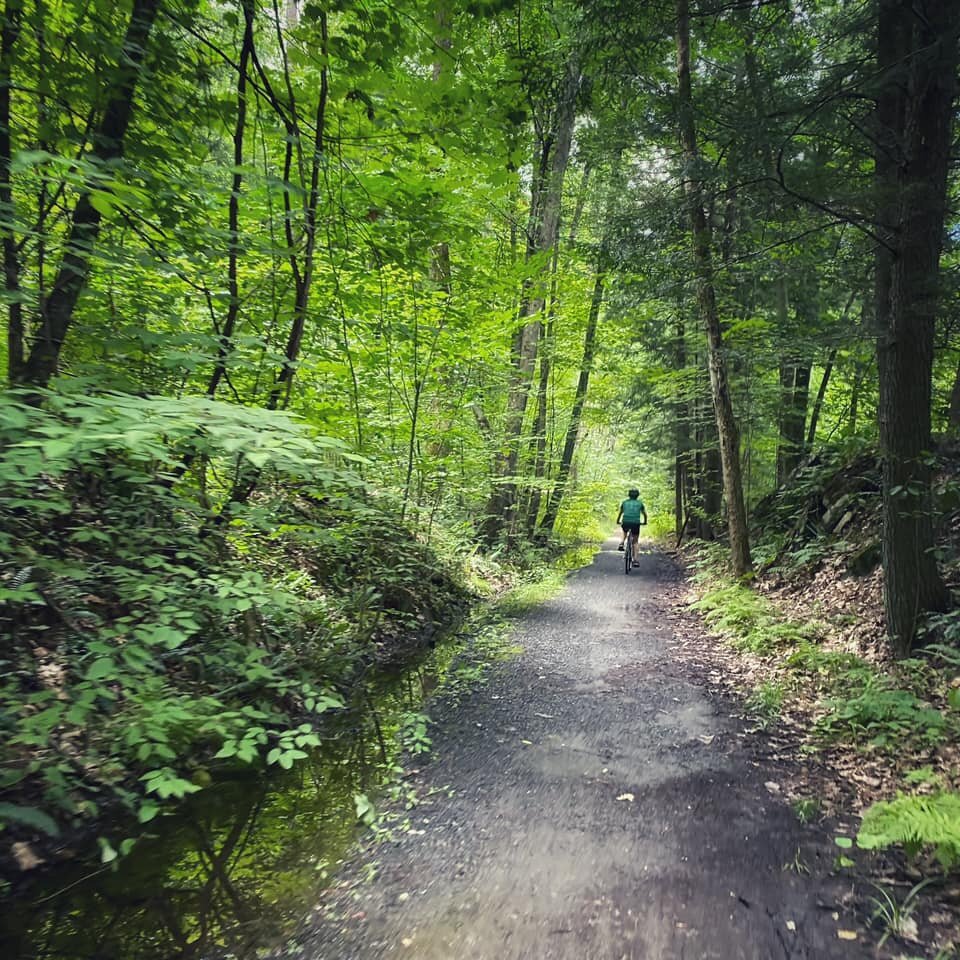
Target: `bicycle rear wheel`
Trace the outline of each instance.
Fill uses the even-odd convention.
[[[632,567],[634,546],[633,543],[633,532],[627,534],[624,552],[625,575],[629,575]]]

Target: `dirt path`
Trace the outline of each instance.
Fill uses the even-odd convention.
[[[423,770],[421,788],[452,788],[413,813],[414,831],[369,851],[376,862],[376,880],[362,882],[358,864],[317,909],[316,919],[283,954],[315,958],[415,957],[419,960],[622,960],[767,960],[771,958],[852,958],[874,956],[863,940],[839,940],[837,930],[857,928],[843,913],[843,882],[828,875],[836,850],[825,828],[800,826],[788,803],[764,785],[777,779],[777,766],[759,762],[755,739],[745,735],[732,704],[712,697],[675,638],[678,573],[667,555],[649,552],[629,578],[611,541],[589,566],[573,575],[562,595],[522,618],[516,630],[524,655],[498,669],[490,682],[443,715],[433,732],[435,755]]]

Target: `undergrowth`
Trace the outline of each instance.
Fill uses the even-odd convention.
[[[814,622],[800,624],[790,621],[767,599],[745,584],[729,581],[717,583],[717,574],[713,566],[705,566],[710,586],[692,606],[704,614],[704,619],[711,628],[726,639],[737,649],[760,655],[766,655],[820,637],[823,626]]]
[[[806,748],[843,747],[909,766],[909,757],[925,756],[960,739],[960,692],[949,685],[960,657],[952,647],[933,645],[926,655],[880,667],[850,653],[825,648],[826,629],[823,624],[791,622],[769,599],[744,583],[733,581],[725,572],[718,553],[708,549],[701,554],[694,579],[701,597],[691,606],[702,613],[707,624],[737,650],[763,659],[766,676],[747,697],[746,705],[761,727],[770,726],[789,702],[807,701],[813,720],[808,729]],[[960,867],[960,795],[943,776],[908,774],[905,782],[921,785],[919,790],[899,792],[895,799],[875,803],[865,812],[857,843],[866,850],[900,846],[912,857],[929,851],[943,870]]]
[[[342,445],[284,414],[199,399],[49,395],[39,407],[10,392],[0,398],[0,631],[8,638],[0,654],[0,827],[7,839],[54,845],[88,832],[109,812],[147,824],[235,767],[293,768],[329,734],[329,720],[364,703],[374,677],[415,659],[449,629],[481,592],[497,594],[519,580],[530,595],[555,588],[559,573],[540,579],[529,571],[544,568],[543,555],[480,558],[461,534],[454,548],[437,550],[391,519],[401,512],[388,495],[361,481],[356,462]],[[105,861],[123,851],[103,847]]]

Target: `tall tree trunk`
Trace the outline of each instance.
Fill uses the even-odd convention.
[[[620,180],[620,170],[623,145],[617,145],[611,163],[610,177],[603,206],[603,233],[598,251],[594,286],[584,336],[584,344],[577,384],[556,478],[541,525],[542,529],[552,533],[567,489],[576,449],[596,351],[598,323],[603,301],[610,249],[609,227],[618,198],[617,191]],[[577,205],[571,236],[575,235],[577,225],[582,214],[586,183],[586,172],[580,198]]]
[[[8,381],[13,383],[19,380],[24,357],[24,334],[22,305],[20,295],[20,264],[15,231],[15,210],[11,180],[11,163],[13,148],[11,108],[12,69],[16,45],[21,31],[22,0],[7,0],[0,30],[0,232],[2,239],[5,290],[8,302],[7,346],[8,350]]]
[[[324,11],[319,17],[323,63],[321,68],[320,87],[314,119],[314,137],[309,184],[303,207],[305,241],[302,261],[298,263],[295,247],[291,242],[289,254],[294,280],[294,305],[292,321],[284,351],[284,360],[277,372],[266,406],[271,410],[287,405],[297,365],[308,313],[315,263],[320,174],[326,147],[326,114],[329,93],[328,48],[328,17]]]
[[[244,141],[246,130],[247,102],[247,74],[254,47],[253,29],[255,12],[254,0],[240,0],[244,21],[244,30],[238,67],[237,88],[237,108],[233,137],[233,173],[230,197],[228,203],[228,227],[229,237],[227,286],[229,299],[226,316],[218,338],[218,350],[217,359],[207,387],[207,395],[212,398],[216,395],[219,384],[226,374],[228,359],[234,348],[234,335],[240,309],[240,301],[238,277],[238,264],[240,256],[240,233],[239,226],[240,194],[243,183]]]
[[[879,138],[875,169],[879,217],[884,243],[877,252],[876,269],[877,350],[880,388],[879,421],[883,469],[883,537],[884,596],[888,633],[896,655],[908,655],[924,612],[944,609],[948,598],[933,553],[934,539],[930,467],[932,370],[935,320],[938,307],[939,263],[943,235],[960,23],[953,0],[880,0],[878,26],[878,65],[882,81],[876,106]]]
[[[807,435],[806,446],[808,450],[812,450],[815,444],[817,428],[827,389],[832,373],[838,350],[835,346],[830,350],[811,413],[809,427]]]
[[[795,367],[787,355],[781,354],[779,365],[779,400],[777,413],[778,425],[778,439],[776,455],[776,462],[775,481],[777,488],[783,486],[789,472],[787,468],[787,456],[786,427],[790,402],[793,394],[794,386]]]
[[[675,530],[678,545],[690,521],[690,499],[688,495],[690,471],[690,444],[691,406],[689,398],[683,393],[684,385],[682,379],[678,385],[678,393],[673,405],[675,460]],[[682,298],[677,305],[677,316],[674,343],[674,368],[679,375],[685,371],[687,362],[686,353],[686,334]]]
[[[513,523],[517,487],[515,481],[527,404],[536,363],[541,317],[545,302],[545,276],[541,275],[528,286],[521,304],[519,329],[514,339],[512,367],[509,379],[505,425],[495,470],[494,488],[485,508],[481,531],[487,540],[493,541],[503,529],[509,530]],[[532,190],[527,242],[527,259],[550,252],[557,242],[564,179],[571,150],[577,98],[580,84],[579,57],[575,51],[569,58],[558,97],[552,129],[538,145],[538,166],[542,175],[536,178]]]
[[[693,433],[693,446],[688,458],[686,503],[691,519],[688,525],[689,535],[710,542],[718,539],[713,523],[722,516],[722,471],[720,463],[715,419],[708,387],[704,392],[699,375],[707,371],[700,369],[701,357],[695,355],[693,364],[698,373],[696,392],[690,404]]]
[[[735,575],[742,576],[752,568],[739,453],[739,437],[727,380],[725,349],[715,296],[710,232],[703,205],[702,186],[698,170],[700,159],[697,144],[691,90],[688,0],[677,0],[677,61],[680,133],[685,163],[685,188],[690,210],[694,263],[698,285],[698,307],[707,338],[711,391],[720,447],[732,565]]]
[[[811,372],[811,363],[795,357],[781,367],[781,391],[780,432],[777,454],[777,485],[782,486],[801,463],[805,450],[805,430]]]
[[[555,320],[557,309],[558,271],[558,258],[559,244],[556,244],[552,260],[551,293],[547,321],[542,330],[539,351],[539,372],[536,411],[534,421],[534,449],[533,486],[530,492],[525,511],[527,532],[532,535],[535,531],[542,501],[543,484],[546,476],[547,422],[550,380],[552,369],[552,356],[555,333]]]
[[[77,301],[89,278],[92,257],[99,235],[102,214],[93,205],[91,193],[88,188],[80,194],[75,206],[61,263],[50,291],[41,304],[37,333],[28,356],[19,373],[18,380],[39,387],[45,387],[54,373],[73,318]],[[134,0],[129,22],[116,66],[113,70],[105,110],[92,138],[91,157],[100,165],[123,157],[125,138],[133,112],[136,89],[152,28],[162,0]]]
[[[555,525],[570,474],[577,442],[596,349],[596,336],[599,316],[602,305],[606,273],[603,266],[598,265],[585,334],[582,358],[571,415],[566,434],[556,479],[541,526],[545,531],[552,532]],[[600,255],[602,264],[607,257],[602,249]]]

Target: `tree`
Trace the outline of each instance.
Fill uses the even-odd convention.
[[[896,652],[903,657],[910,652],[922,613],[944,609],[947,598],[933,551],[934,542],[930,463],[931,417],[931,383],[935,322],[938,310],[939,262],[943,237],[960,25],[950,0],[880,0],[877,25],[877,66],[878,70],[876,179],[877,214],[881,230],[876,262],[877,353],[880,389],[879,425],[883,465],[883,543],[884,593],[888,632]]]
[[[677,0],[677,68],[679,128],[685,163],[684,186],[689,205],[694,263],[697,281],[697,296],[700,318],[706,334],[712,399],[719,440],[733,571],[740,577],[751,570],[748,528],[741,473],[738,427],[735,420],[729,386],[723,335],[717,307],[712,256],[710,229],[704,208],[699,168],[700,162],[692,104],[689,10],[688,0]]]
[[[58,360],[72,322],[78,299],[86,284],[91,267],[91,259],[100,231],[104,208],[103,201],[94,196],[95,181],[91,180],[85,186],[75,204],[62,261],[51,289],[41,303],[32,346],[23,365],[14,362],[14,372],[18,381],[39,387],[45,387],[56,370]],[[101,118],[92,133],[89,160],[96,169],[103,170],[123,156],[126,136],[134,108],[136,91],[154,22],[161,7],[161,0],[134,0],[126,32],[117,61],[107,74],[103,92],[106,103]],[[20,347],[14,343],[11,354],[15,359],[20,353]]]

